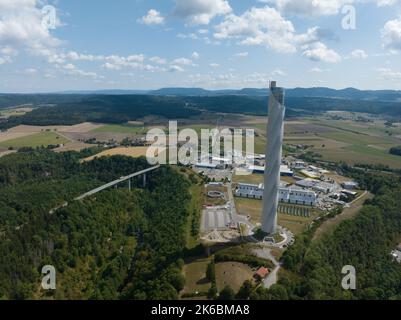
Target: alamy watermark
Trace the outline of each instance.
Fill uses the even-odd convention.
[[[354,266],[350,265],[347,265],[342,268],[342,274],[345,275],[342,279],[341,285],[344,290],[356,290],[356,270]]]
[[[341,25],[344,30],[355,30],[356,28],[357,19],[356,16],[356,8],[352,5],[344,5],[342,8],[341,13],[345,16],[342,18]]]
[[[41,22],[42,28],[47,29],[56,29],[57,21],[57,12],[55,7],[50,5],[47,5],[43,7],[41,11],[42,15],[42,20]]]
[[[44,275],[42,279],[41,285],[44,290],[56,290],[56,270],[54,266],[50,265],[44,265],[41,271]]]
[[[154,128],[149,131],[146,136],[146,141],[151,144],[148,148],[146,155],[149,164],[189,165],[218,163],[230,166],[235,166],[237,174],[246,175],[250,173],[246,170],[239,170],[247,165],[253,164],[254,148],[255,140],[254,142],[255,133],[253,129],[236,129],[232,128],[214,129],[201,129],[200,133],[190,128],[178,130],[178,125],[177,121],[170,121],[167,134],[164,130],[158,128]]]

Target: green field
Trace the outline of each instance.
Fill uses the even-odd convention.
[[[15,149],[19,149],[25,147],[31,147],[33,148],[43,146],[53,145],[64,144],[68,142],[68,140],[60,136],[54,132],[42,132],[35,134],[31,135],[6,141],[0,143],[0,147],[9,148],[11,147]]]
[[[184,274],[186,281],[185,286],[182,292],[183,293],[207,292],[211,285],[210,281],[206,277],[206,272],[207,266],[211,260],[210,258],[196,258],[186,262],[183,269]]]
[[[101,127],[95,129],[90,132],[97,133],[115,133],[134,134],[143,134],[146,132],[146,128],[142,126],[138,126],[127,124],[118,125],[116,124],[108,124],[110,125],[105,125]]]
[[[278,214],[278,223],[279,225],[289,229],[291,231],[296,235],[304,231],[313,220],[315,218],[320,214],[314,209],[312,209],[312,215],[309,217],[293,216],[286,214]],[[250,215],[251,221],[255,224],[260,223],[261,219],[262,211],[262,201],[253,199],[235,197],[235,202],[238,213],[244,215]]]

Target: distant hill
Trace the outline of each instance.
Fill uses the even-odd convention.
[[[268,88],[245,88],[237,90],[233,89],[215,90],[209,90],[201,88],[190,88],[172,87],[170,88],[163,88],[156,90],[122,90],[118,89],[100,90],[67,91],[54,93],[42,94],[23,94],[19,95],[9,94],[0,94],[0,109],[2,100],[11,95],[19,98],[20,101],[28,101],[35,95],[36,100],[44,100],[44,98],[52,100],[60,100],[62,95],[142,95],[165,96],[183,96],[206,97],[235,95],[248,96],[268,96]],[[342,99],[363,100],[401,102],[401,90],[361,90],[353,88],[347,88],[339,90],[323,87],[315,87],[311,88],[296,88],[286,89],[286,97],[306,97],[329,98]]]

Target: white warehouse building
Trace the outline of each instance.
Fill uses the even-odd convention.
[[[303,205],[307,205],[314,206],[316,203],[317,196],[315,192],[309,190],[305,190],[300,188],[292,187],[293,188],[280,187],[278,193],[280,202]],[[262,184],[258,185],[252,184],[244,184],[240,183],[237,188],[235,192],[235,196],[248,198],[259,199],[263,199],[264,185]]]

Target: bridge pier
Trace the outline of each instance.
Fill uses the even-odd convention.
[[[128,180],[128,186],[130,192],[131,190],[131,179]]]
[[[147,187],[146,186],[146,174],[144,174],[143,177],[143,188]]]

